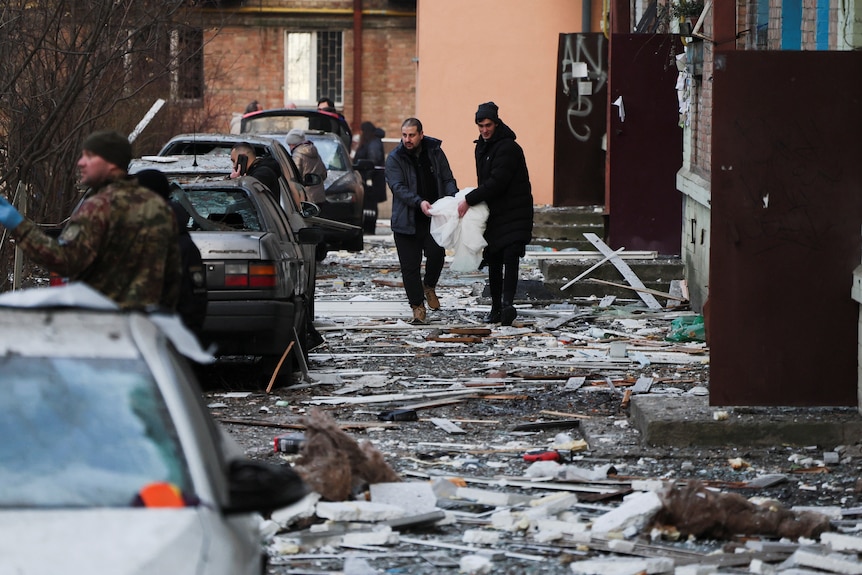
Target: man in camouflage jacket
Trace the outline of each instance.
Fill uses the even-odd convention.
[[[32,261],[73,281],[84,282],[113,300],[123,309],[157,306],[174,310],[179,296],[181,271],[176,222],[171,209],[161,197],[128,178],[127,169],[132,156],[131,146],[127,138],[116,132],[104,131],[92,134],[84,141],[82,154],[77,165],[81,174],[81,184],[92,187],[91,194],[72,215],[59,238],[55,239],[42,232],[36,224],[20,215],[4,197],[0,196],[0,223],[10,229],[19,246]]]

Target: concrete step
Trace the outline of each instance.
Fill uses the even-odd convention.
[[[535,209],[534,215],[533,238],[532,243],[537,246],[560,250],[568,248],[574,248],[580,250],[593,250],[594,246],[584,239],[583,233],[593,233],[601,238],[605,238],[605,219],[602,206],[570,207],[566,208],[542,206]]]
[[[684,279],[684,265],[681,258],[657,257],[650,259],[623,259],[635,275],[639,278],[646,288],[665,293],[671,293],[671,281]],[[611,295],[627,299],[638,299],[638,293],[631,289],[588,281],[593,278],[627,286],[628,282],[610,261],[603,263],[582,279],[560,293],[567,298]],[[575,256],[570,256],[563,259],[553,259],[553,254],[544,253],[538,263],[544,278],[544,283],[551,291],[557,291],[571,280],[585,272],[603,258],[600,254],[579,259]],[[661,304],[665,303],[661,297],[657,296]]]

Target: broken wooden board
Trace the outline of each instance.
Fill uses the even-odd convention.
[[[431,423],[450,434],[466,434],[466,431],[456,424],[449,420],[444,418],[430,418]]]
[[[608,246],[595,233],[585,232],[584,237],[606,256],[610,258],[611,263],[616,267],[631,286],[639,288],[646,289],[646,287],[626,263]],[[638,290],[637,292],[646,305],[651,309],[660,309],[663,307],[655,298],[652,294]]]

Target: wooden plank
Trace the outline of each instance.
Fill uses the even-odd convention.
[[[567,391],[575,391],[584,385],[585,381],[585,376],[576,376],[568,378],[563,389]]]
[[[603,309],[611,306],[616,299],[616,295],[605,295],[600,301],[598,305],[599,308]]]
[[[616,267],[631,286],[645,289],[645,286],[637,276],[625,262],[608,246],[595,233],[585,232],[584,237],[606,256],[610,258],[611,263]],[[652,294],[638,290],[637,292],[646,305],[651,309],[661,309],[662,307]]]
[[[631,290],[638,292],[641,292],[667,298],[672,300],[685,301],[680,298],[669,293],[659,291],[644,287],[640,287],[640,288],[612,282],[595,278],[592,278],[587,281],[594,283],[598,283]]]
[[[466,431],[456,424],[449,420],[444,418],[430,418],[431,423],[450,434],[466,434]]]
[[[653,383],[653,377],[640,376],[637,380],[631,390],[633,394],[641,393],[645,393],[649,391]]]

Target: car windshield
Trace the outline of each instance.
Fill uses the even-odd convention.
[[[197,189],[185,190],[184,194],[197,214],[192,214],[186,224],[189,230],[212,229],[191,217],[198,215],[203,219],[224,224],[234,229],[250,231],[263,231],[257,209],[244,190],[230,189]]]
[[[191,494],[191,484],[183,453],[163,399],[144,361],[139,359],[31,357],[9,356],[0,358],[0,370],[3,374],[0,409],[0,508],[97,507],[123,507],[140,504],[139,493],[149,485],[166,482],[180,489],[181,493]]]
[[[349,160],[346,156],[341,146],[339,141],[329,138],[316,138],[309,135],[309,140],[313,142],[323,162],[325,163],[327,170],[340,171],[348,171],[350,165]]]

